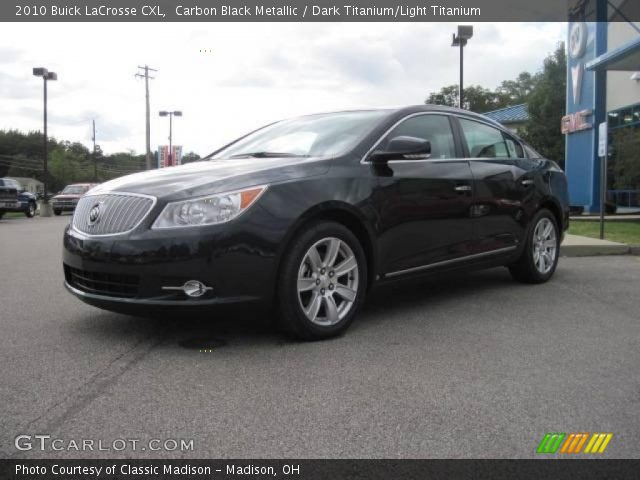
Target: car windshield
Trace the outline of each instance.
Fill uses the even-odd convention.
[[[241,139],[213,156],[214,159],[243,158],[255,157],[262,158],[290,156],[295,157],[324,157],[338,155],[344,153],[357,144],[365,135],[371,131],[388,112],[383,110],[365,111],[344,112],[306,116],[279,122],[261,129]]]
[[[62,193],[65,194],[79,195],[83,194],[88,190],[88,186],[76,185],[70,185],[66,187],[65,187]]]

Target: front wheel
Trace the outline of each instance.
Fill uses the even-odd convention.
[[[35,203],[31,202],[29,202],[28,206],[26,211],[24,212],[26,217],[31,218],[33,218],[36,214],[36,207]]]
[[[510,273],[516,280],[526,283],[542,283],[548,281],[554,273],[557,265],[560,247],[560,236],[557,223],[553,214],[548,209],[541,209],[534,217],[526,237],[522,255],[515,263],[509,266]]]
[[[54,209],[53,211],[56,216],[60,216],[62,212],[62,210]]]
[[[366,290],[367,276],[367,267],[363,249],[355,235],[343,225],[332,222],[320,222],[312,225],[296,238],[283,263],[278,285],[279,323],[286,333],[298,338],[308,340],[317,340],[336,336],[344,332],[350,325],[362,304]]]

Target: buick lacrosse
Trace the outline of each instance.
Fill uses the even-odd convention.
[[[84,302],[107,310],[144,315],[176,309],[186,313],[210,309],[213,317],[217,305],[249,301],[276,307],[278,323],[287,333],[303,339],[321,339],[345,332],[375,284],[418,275],[506,266],[517,281],[539,283],[549,280],[556,269],[561,239],[568,226],[568,196],[565,175],[555,162],[542,157],[512,133],[484,116],[446,107],[423,105],[398,109],[380,109],[317,114],[273,123],[230,143],[200,162],[125,176],[100,185],[81,198],[64,236],[63,262],[66,288]]]

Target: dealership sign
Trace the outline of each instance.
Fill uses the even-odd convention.
[[[567,134],[581,131],[591,129],[593,125],[586,120],[594,113],[591,109],[586,109],[577,112],[566,115],[561,119],[561,131],[563,134]]]

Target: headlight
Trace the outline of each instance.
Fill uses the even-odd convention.
[[[152,227],[154,229],[211,225],[227,222],[237,217],[251,206],[265,190],[268,186],[259,186],[237,191],[196,198],[167,204],[154,223]]]

